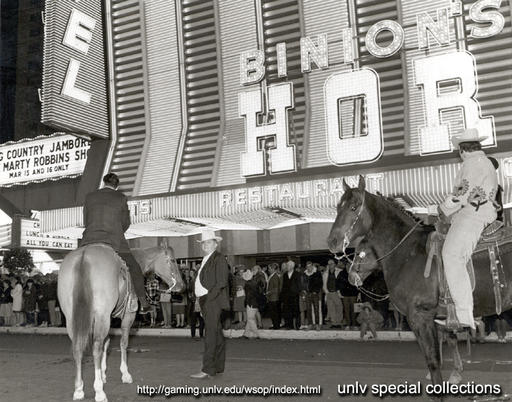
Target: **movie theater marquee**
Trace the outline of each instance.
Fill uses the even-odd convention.
[[[477,94],[478,88],[477,68],[474,56],[467,51],[453,51],[413,60],[414,85],[420,89],[423,97],[423,125],[420,129],[420,155],[438,154],[452,151],[449,126],[441,121],[442,112],[450,110],[461,110],[466,127],[476,127],[486,139],[483,144],[487,147],[496,146],[496,137],[493,116],[482,116]],[[363,68],[334,73],[325,80],[324,87],[325,132],[326,152],[332,164],[340,166],[372,162],[380,158],[384,149],[380,97],[380,83],[378,75],[373,69]],[[247,90],[239,94],[239,115],[245,119],[245,136],[246,150],[241,155],[241,173],[243,177],[266,175],[265,151],[257,148],[258,138],[270,136],[275,137],[275,148],[268,151],[270,174],[296,171],[296,146],[289,143],[288,109],[294,108],[293,85],[290,81],[278,84]],[[439,8],[435,16],[425,12],[417,15],[417,30],[418,48],[423,51],[435,43],[443,47],[450,44],[450,16],[462,15],[462,5],[460,1],[454,1],[450,8]],[[378,58],[388,58],[403,49],[405,35],[403,27],[395,21],[383,20],[373,25],[366,34],[365,45],[371,55]],[[489,38],[501,32],[506,21],[499,11],[501,0],[477,0],[470,8],[469,17],[480,26],[471,29],[471,36],[477,38]],[[327,33],[316,36],[301,38],[301,71],[308,74],[314,68],[329,69],[329,53]],[[366,131],[362,133],[343,133],[339,116],[339,106],[342,101],[364,98],[366,114]],[[250,50],[240,54],[240,85],[245,86],[259,83],[265,76],[265,60],[263,50]],[[354,64],[355,46],[352,30],[348,29],[342,31],[344,64]],[[278,77],[287,77],[286,60],[286,43],[276,45]],[[377,43],[377,37],[384,31],[391,32],[393,40],[383,47]],[[448,83],[456,83],[452,92],[440,94],[439,87]],[[258,114],[269,114],[271,123],[263,125],[257,123]],[[267,109],[263,107],[262,97],[266,97]]]

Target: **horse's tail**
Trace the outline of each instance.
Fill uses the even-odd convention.
[[[93,327],[93,320],[92,291],[90,273],[90,266],[85,257],[86,247],[81,252],[80,260],[75,268],[73,290],[73,300],[71,330],[72,340],[74,352],[83,353],[91,342],[91,338]]]

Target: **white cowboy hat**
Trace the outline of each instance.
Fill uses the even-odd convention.
[[[247,270],[242,274],[242,278],[246,281],[250,281],[253,277],[252,271],[251,270]]]
[[[216,236],[214,231],[212,230],[204,230],[201,234],[201,240],[198,240],[196,241],[201,243],[208,240],[215,240],[219,242],[222,241],[222,237],[218,236]]]
[[[467,128],[460,134],[456,136],[452,137],[452,143],[454,147],[454,149],[458,149],[459,148],[459,144],[465,142],[481,142],[489,137],[485,136],[480,136],[478,129],[474,128]]]

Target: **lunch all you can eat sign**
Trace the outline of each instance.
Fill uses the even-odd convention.
[[[9,186],[49,180],[55,180],[65,177],[76,176],[82,174],[87,158],[87,154],[90,144],[88,140],[65,134],[55,134],[48,137],[40,137],[34,140],[26,140],[8,143],[0,147],[0,186]]]

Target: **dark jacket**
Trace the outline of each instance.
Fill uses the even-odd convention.
[[[282,297],[288,297],[297,296],[301,289],[300,273],[294,270],[290,279],[288,275],[288,271],[282,274],[282,289],[281,293]]]
[[[303,280],[305,283],[305,288],[306,292],[311,293],[320,293],[322,289],[323,284],[323,280],[320,272],[316,271],[314,272],[310,275],[307,274],[307,270],[303,274]]]
[[[4,304],[12,303],[11,291],[11,287],[10,286],[5,289],[3,288],[3,284],[1,288],[0,286],[0,303],[2,304],[6,303]]]
[[[339,283],[338,287],[342,296],[351,297],[357,296],[359,294],[359,290],[355,286],[351,285],[348,279],[348,272],[346,268],[342,269],[337,278],[338,283]]]
[[[244,286],[245,296],[246,294],[245,300],[245,304],[250,307],[255,308],[259,308],[260,294],[260,286],[257,278],[252,278],[251,280],[246,282]]]
[[[282,278],[278,273],[274,273],[274,274],[270,276],[267,287],[267,300],[270,302],[275,302],[279,301],[282,287]]]
[[[130,216],[126,197],[122,192],[108,188],[104,188],[87,194],[83,211],[85,228],[80,246],[93,243],[103,243],[111,245],[118,252],[125,252],[129,251],[128,244],[124,236],[125,231],[130,227]]]
[[[36,309],[37,295],[37,290],[34,284],[32,286],[29,290],[28,286],[24,288],[23,295],[24,311],[27,312],[32,312]]]
[[[229,298],[229,271],[227,262],[224,256],[215,250],[207,261],[201,271],[199,279],[203,287],[205,287],[208,291],[207,298],[207,302],[213,302],[218,304],[221,309],[230,309]]]

